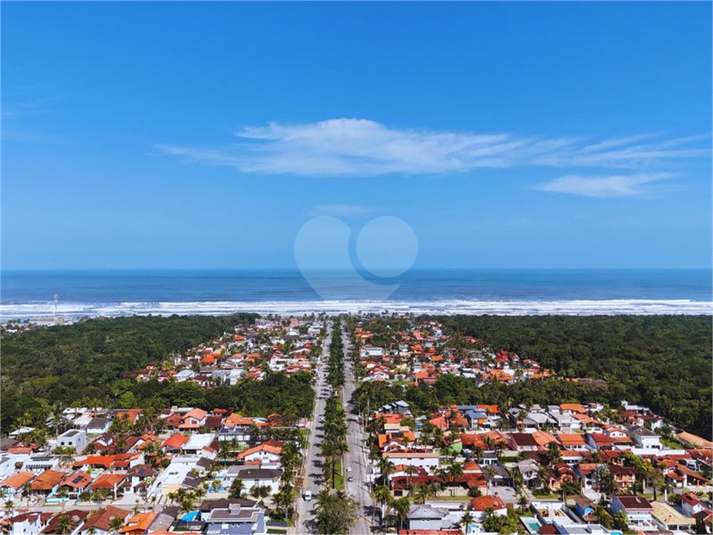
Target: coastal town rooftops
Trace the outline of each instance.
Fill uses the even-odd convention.
[[[643,426],[635,426],[629,427],[628,432],[630,436],[647,437],[657,437],[658,435],[653,431]]]
[[[21,472],[12,475],[5,479],[0,483],[0,487],[12,488],[16,490],[22,487],[26,483],[34,478],[36,476],[31,472]]]
[[[139,534],[147,533],[150,527],[157,515],[155,512],[146,512],[137,514],[125,520],[126,525],[119,530],[119,533],[141,533]]]
[[[690,445],[700,448],[713,448],[713,442],[706,439],[697,435],[687,432],[683,431],[676,435],[678,439]]]
[[[448,514],[448,510],[443,508],[435,508],[430,505],[412,505],[409,511],[408,516],[409,520],[439,520]]]
[[[202,434],[195,434],[190,437],[187,443],[184,444],[182,448],[183,450],[194,451],[198,451],[211,446],[211,445],[215,439],[215,435],[211,433],[206,433]]]
[[[244,480],[272,480],[280,478],[282,474],[282,469],[276,468],[253,468],[249,466],[231,466],[228,470],[228,474],[236,476]]]
[[[643,496],[631,495],[624,495],[620,496],[615,496],[611,499],[618,500],[625,509],[633,511],[633,510],[640,511],[651,511],[652,507],[651,503]]]
[[[262,452],[273,454],[278,456],[282,454],[282,447],[281,443],[276,444],[273,442],[265,442],[254,447],[247,449],[243,451],[238,454],[237,458],[241,460],[251,455],[256,454]]]
[[[163,447],[171,449],[179,449],[190,440],[188,437],[184,435],[179,433],[175,433],[163,442]]]
[[[32,491],[47,491],[51,490],[59,484],[65,476],[65,473],[52,470],[46,470],[34,479],[30,484]]]
[[[54,516],[47,525],[40,533],[51,534],[62,533],[58,530],[60,519],[61,517],[66,516],[69,520],[72,527],[75,528],[89,515],[89,511],[84,511],[77,509],[64,511]]]
[[[495,511],[505,509],[506,507],[503,501],[497,496],[481,496],[471,499],[470,502],[471,508],[476,511],[484,512],[491,508]]]
[[[510,437],[513,443],[518,446],[523,447],[540,447],[537,441],[532,433],[511,433]]]
[[[684,515],[666,503],[658,502],[651,502],[652,509],[653,511],[651,515],[663,524],[667,526],[673,525],[676,526],[693,526],[696,522],[694,518],[684,516]]]
[[[395,459],[418,458],[433,458],[437,459],[440,458],[440,454],[437,452],[387,452],[382,455],[385,457]]]

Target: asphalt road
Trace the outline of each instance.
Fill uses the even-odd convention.
[[[373,532],[372,523],[374,505],[369,493],[368,480],[368,466],[365,434],[359,423],[357,414],[352,412],[351,397],[356,387],[352,363],[347,357],[351,346],[347,334],[344,330],[342,334],[345,353],[345,385],[343,391],[343,400],[347,415],[349,452],[345,455],[344,462],[345,475],[347,479],[345,491],[356,501],[359,507],[359,519],[350,531],[350,535],[368,535]],[[332,335],[339,335],[333,332],[330,323],[323,347],[323,352],[317,374],[317,396],[308,447],[305,458],[304,488],[296,504],[299,518],[294,534],[299,535],[317,533],[314,507],[317,494],[324,488],[321,469],[322,461],[320,446],[323,439],[323,430],[321,421],[329,391],[329,387],[326,382],[326,364]],[[312,491],[312,500],[307,502],[304,498],[304,490]]]
[[[345,328],[342,333],[345,356],[345,383],[343,394],[343,399],[347,416],[348,430],[347,438],[349,450],[345,457],[345,464],[347,472],[346,490],[359,506],[359,519],[350,531],[350,535],[367,535],[376,531],[372,527],[372,523],[374,511],[374,503],[369,492],[368,480],[369,468],[367,445],[365,433],[359,422],[358,414],[353,409],[351,402],[352,394],[356,387],[352,361],[348,358],[351,344]],[[347,480],[351,477],[352,481]]]
[[[318,367],[316,388],[317,396],[313,418],[310,428],[309,443],[304,459],[304,480],[302,492],[297,501],[298,521],[295,531],[296,535],[316,533],[315,512],[314,508],[317,495],[323,488],[322,468],[322,459],[320,446],[324,436],[321,420],[324,414],[326,400],[329,387],[326,382],[326,365],[332,333],[332,327],[331,322],[328,326],[327,335],[324,340],[322,353]],[[306,490],[312,491],[312,498],[309,502],[303,498]]]

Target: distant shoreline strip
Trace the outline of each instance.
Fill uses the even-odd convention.
[[[610,300],[550,300],[532,301],[522,300],[502,301],[490,300],[486,301],[449,299],[425,301],[351,301],[347,300],[331,301],[264,301],[260,302],[232,301],[168,302],[78,303],[65,302],[59,304],[57,314],[61,317],[74,319],[82,317],[111,317],[137,315],[225,315],[237,312],[253,312],[262,314],[295,315],[314,313],[381,313],[451,315],[507,315],[511,316],[542,315],[713,315],[713,303],[709,301],[620,299]],[[15,319],[27,320],[52,318],[54,314],[54,303],[22,303],[18,304],[0,304],[0,319],[4,321]]]

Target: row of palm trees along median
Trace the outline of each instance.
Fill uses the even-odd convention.
[[[323,425],[324,437],[321,447],[323,460],[322,470],[325,487],[317,496],[316,507],[319,533],[339,534],[347,532],[357,519],[357,504],[343,490],[343,455],[348,452],[346,414],[342,404],[342,388],[345,382],[344,365],[344,351],[342,341],[341,323],[337,320],[334,324],[331,342],[329,350],[327,382],[333,390],[326,402]]]

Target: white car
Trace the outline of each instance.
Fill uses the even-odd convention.
[[[350,472],[352,471],[352,467],[350,465],[348,468],[347,466],[347,471]]]
[[[306,490],[304,494],[304,497],[305,501],[311,501],[312,497],[312,493],[310,490]]]

